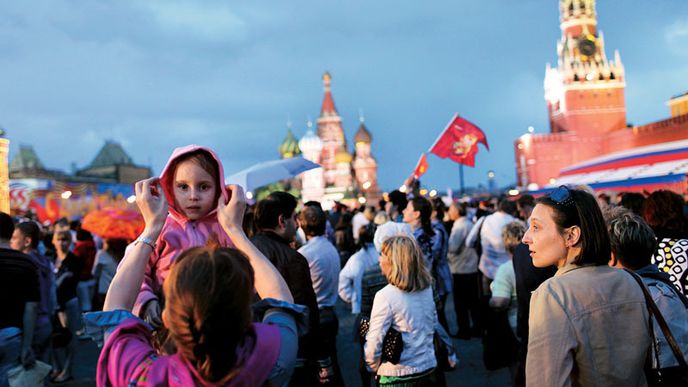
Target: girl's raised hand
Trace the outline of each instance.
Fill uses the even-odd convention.
[[[152,233],[159,234],[165,222],[168,212],[168,204],[162,191],[160,184],[160,180],[157,176],[148,179],[139,181],[135,185],[136,203],[144,219],[146,230]],[[144,235],[151,235],[145,231],[144,231]]]
[[[226,190],[230,191],[231,197],[228,203],[226,205],[222,196],[219,198],[218,205],[218,220],[220,224],[230,235],[240,231],[243,232],[242,223],[243,225],[243,218],[246,207],[246,201],[242,186],[238,185],[228,185]]]

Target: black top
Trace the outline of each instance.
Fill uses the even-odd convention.
[[[23,317],[25,304],[28,302],[34,302],[38,303],[40,299],[40,288],[38,276],[38,269],[29,256],[12,249],[0,248],[0,329],[8,327],[16,327],[21,329],[23,326]]]
[[[55,279],[58,305],[61,310],[65,308],[66,303],[70,300],[77,297],[77,287],[79,279],[79,275],[81,268],[81,260],[71,252],[69,252],[58,268],[56,259],[56,272]]]
[[[272,231],[259,231],[250,241],[266,256],[281,274],[294,298],[294,303],[304,305],[309,308],[309,333],[299,338],[299,358],[304,358],[316,360],[323,356],[326,352],[324,346],[319,345],[317,337],[320,333],[319,327],[320,323],[319,312],[316,296],[312,284],[308,262],[299,252],[289,246],[288,242]]]
[[[528,323],[531,294],[536,289],[546,280],[554,275],[557,269],[554,266],[546,268],[538,268],[533,265],[528,246],[522,243],[516,248],[513,257],[513,261],[516,285],[518,311],[517,316],[517,335],[526,342],[528,338]]]

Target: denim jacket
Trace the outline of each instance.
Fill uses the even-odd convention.
[[[656,278],[650,278],[663,274],[653,265],[648,265],[636,271],[642,278],[650,292],[654,301],[665,320],[673,336],[676,340],[683,353],[684,358],[688,358],[688,310],[680,298],[678,290],[669,285],[669,276],[665,274],[666,278],[666,282],[660,280]],[[659,367],[656,363],[654,351],[652,355],[653,368],[664,368],[678,366],[678,362],[675,357],[661,329],[653,318],[653,327],[659,358]]]

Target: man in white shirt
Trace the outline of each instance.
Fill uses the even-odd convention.
[[[336,337],[338,329],[338,320],[334,309],[338,295],[338,279],[340,268],[340,259],[339,254],[334,246],[325,236],[327,217],[324,211],[319,206],[305,206],[299,216],[299,222],[306,236],[307,243],[298,250],[308,262],[313,287],[316,297],[320,314],[320,328],[322,343],[333,362],[331,365],[334,369],[334,380],[331,380],[334,385],[343,385],[337,359],[336,342]]]
[[[480,233],[482,252],[479,263],[479,269],[483,275],[483,290],[489,292],[489,284],[493,280],[499,266],[509,260],[510,256],[506,251],[502,237],[502,231],[505,225],[515,220],[513,215],[516,211],[516,207],[515,203],[506,199],[502,199],[499,204],[498,211],[493,214],[486,216],[480,227],[480,222],[476,222],[467,240],[468,245],[477,237],[477,233]]]

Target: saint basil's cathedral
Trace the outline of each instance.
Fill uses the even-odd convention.
[[[550,134],[525,134],[515,141],[515,157],[518,185],[534,192],[563,184],[587,184],[596,189],[614,191],[652,191],[656,189],[669,189],[679,193],[688,193],[688,92],[674,96],[669,100],[670,118],[639,126],[627,125],[624,93],[626,73],[619,52],[615,51],[613,59],[608,58],[605,52],[604,37],[598,26],[594,0],[560,0],[560,26],[562,35],[557,45],[558,62],[556,69],[547,64],[544,82],[544,93],[549,117]]]
[[[300,174],[300,185],[303,202],[314,200],[322,203],[325,208],[330,208],[336,202],[341,202],[350,206],[366,203],[374,206],[382,196],[377,181],[377,163],[371,152],[372,135],[365,126],[363,116],[360,117],[360,124],[353,138],[354,146],[353,152],[349,151],[341,117],[337,111],[331,91],[331,75],[326,72],[323,76],[324,95],[319,117],[317,119],[315,133],[311,120],[307,125],[307,130],[304,136],[298,140],[289,128],[286,137],[279,148],[280,156],[285,159],[299,155],[323,166]]]

